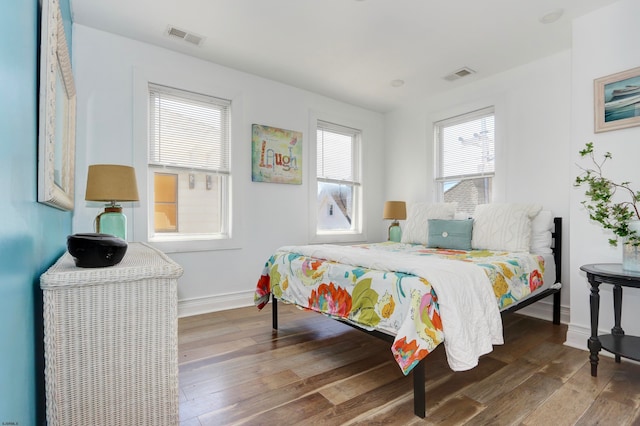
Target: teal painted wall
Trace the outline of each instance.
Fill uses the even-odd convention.
[[[39,287],[39,277],[65,250],[66,236],[71,233],[72,213],[62,211],[37,203],[37,98],[39,5],[37,0],[2,0],[0,4],[0,190],[2,197],[0,216],[0,424],[17,424],[22,426],[43,424],[44,413],[41,293]],[[71,26],[68,0],[61,0],[62,7],[69,42]]]

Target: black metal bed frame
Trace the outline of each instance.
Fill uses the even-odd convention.
[[[425,391],[425,358],[415,365],[412,370],[413,382],[414,404],[414,415],[424,418],[426,414]],[[553,313],[552,318],[553,324],[560,325],[561,303],[561,288],[549,288],[527,299],[517,305],[503,310],[501,314],[515,312],[521,309],[549,296],[553,295]],[[556,283],[561,282],[562,242],[562,217],[554,217],[554,230],[552,233],[553,245],[552,249],[556,268]],[[363,332],[391,343],[393,343],[395,336],[374,330],[368,331],[346,321],[339,321]],[[277,299],[271,294],[272,308],[272,323],[273,329],[278,330]]]

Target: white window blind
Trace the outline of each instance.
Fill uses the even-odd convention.
[[[436,180],[440,182],[493,176],[495,172],[495,147],[494,142],[495,134],[494,109],[491,107],[435,123],[437,146]]]
[[[153,84],[149,84],[150,103],[149,128],[150,141],[149,148],[149,162],[154,165],[195,169],[200,169],[223,174],[229,174],[230,116],[230,101],[213,97]]]
[[[317,178],[326,182],[347,182],[358,185],[359,183],[358,158],[358,140],[360,132],[357,130],[318,120],[317,131]]]

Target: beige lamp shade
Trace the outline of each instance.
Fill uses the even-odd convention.
[[[133,167],[121,165],[103,164],[96,165],[90,165],[88,171],[85,200],[90,201],[102,201],[106,202],[127,201],[139,201],[135,172]]]
[[[384,206],[383,215],[383,219],[398,220],[406,220],[406,203],[403,201],[387,201]]]

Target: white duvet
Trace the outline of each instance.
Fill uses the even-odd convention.
[[[428,280],[437,294],[443,328],[445,348],[449,365],[455,371],[469,370],[477,365],[479,357],[492,351],[494,345],[503,344],[502,322],[495,296],[489,279],[482,268],[466,262],[436,258],[431,256],[419,257],[396,252],[377,252],[356,247],[331,245],[312,245],[308,246],[284,246],[280,250],[357,266],[385,271],[395,271],[415,275]]]

